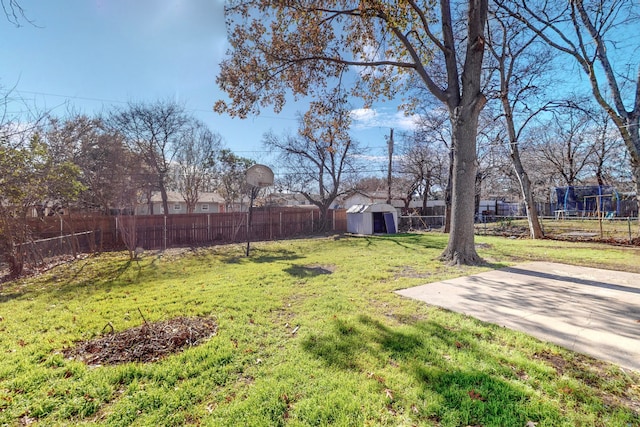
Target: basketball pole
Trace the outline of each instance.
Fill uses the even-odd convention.
[[[274,182],[274,175],[272,170],[268,166],[257,164],[255,164],[248,168],[245,174],[246,183],[250,186],[250,203],[247,224],[247,234],[246,257],[249,257],[250,251],[250,244],[252,227],[253,205],[256,198],[261,188],[272,186]]]
[[[247,234],[246,257],[249,257],[250,253],[250,246],[252,221],[253,205],[254,201],[257,196],[258,192],[260,191],[260,187],[252,186],[250,194],[250,203],[248,217]]]

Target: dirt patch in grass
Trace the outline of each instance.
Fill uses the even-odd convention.
[[[476,233],[480,235],[488,235],[504,237],[528,238],[530,234],[529,228],[526,226],[514,225],[494,224],[488,225],[480,224],[476,224],[475,227]]]
[[[186,347],[196,346],[217,333],[217,324],[212,318],[196,318],[179,317],[164,322],[146,323],[138,327],[126,330],[118,333],[114,333],[110,324],[104,327],[112,331],[92,340],[78,342],[75,347],[66,349],[62,352],[66,357],[79,360],[89,365],[99,365],[118,364],[130,362],[154,362],[168,355],[179,352]]]

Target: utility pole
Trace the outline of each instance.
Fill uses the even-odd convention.
[[[390,130],[390,135],[388,141],[388,165],[387,188],[388,192],[387,197],[387,204],[391,204],[392,194],[391,196],[392,178],[392,161],[394,144],[393,137],[393,133],[394,129],[392,127]]]

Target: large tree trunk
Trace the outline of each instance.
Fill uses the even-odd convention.
[[[429,181],[428,180],[425,182],[424,189],[422,195],[422,215],[426,215],[428,200],[428,196],[429,190],[431,186]]]
[[[322,232],[331,230],[330,222],[332,217],[329,214],[329,209],[332,201],[328,203],[321,203],[317,205],[319,208],[319,219],[315,227],[316,229],[313,231]]]
[[[513,109],[508,97],[509,89],[509,82],[505,74],[506,72],[504,63],[500,66],[501,78],[501,88],[502,94],[501,101],[505,117],[506,125],[509,141],[509,145],[510,155],[515,172],[519,182],[525,206],[531,239],[537,239],[545,237],[538,217],[530,181],[521,160],[518,142],[518,133],[516,129],[513,117]]]
[[[450,1],[441,0],[442,14],[443,39],[448,51],[444,52],[447,71],[448,87],[446,96],[439,98],[448,106],[452,132],[453,164],[451,228],[447,247],[441,256],[441,260],[454,265],[466,264],[471,265],[482,262],[475,249],[474,236],[474,220],[475,180],[478,166],[476,148],[478,117],[486,102],[481,83],[483,57],[485,42],[484,34],[488,8],[488,0],[469,0],[468,5],[467,28],[467,41],[465,57],[461,75],[458,71],[459,64],[455,57],[455,46],[451,16]]]
[[[639,225],[640,223],[640,163],[637,163],[633,165],[632,164],[632,168],[633,178],[635,182],[636,201],[638,208],[638,216],[637,214]]]
[[[474,224],[475,182],[478,165],[476,153],[477,125],[482,102],[478,99],[470,105],[458,107],[450,111],[452,129],[454,153],[453,170],[451,230],[447,247],[440,258],[450,264],[458,265],[462,264],[471,265],[479,263],[483,261],[476,252],[474,240]]]
[[[640,137],[639,129],[640,127],[640,96],[637,97],[638,108],[638,112],[628,113],[622,109],[622,114],[617,113],[611,109],[606,109],[604,103],[600,103],[612,119],[619,131],[622,137],[630,157],[630,163],[633,180],[635,184],[636,200],[638,211],[640,213]],[[639,78],[638,87],[640,92],[640,69],[637,77]],[[640,215],[639,213],[638,219],[640,225]],[[600,102],[600,97],[596,99]]]
[[[444,229],[444,233],[449,233],[451,230],[452,201],[452,196],[454,164],[454,150],[453,145],[449,152],[449,160],[448,179],[444,194],[445,204],[445,214]],[[453,144],[453,141],[450,143]]]
[[[626,129],[621,129],[621,134],[630,154],[631,162],[632,175],[635,182],[636,202],[638,210],[638,221],[640,225],[640,135],[639,131],[640,125],[640,110],[634,114],[630,114],[625,121]],[[639,95],[636,102],[640,103],[640,97]],[[639,71],[639,81],[640,79],[640,69]],[[640,82],[638,82],[638,86],[640,87]],[[617,126],[619,124],[614,120]]]
[[[517,177],[519,181],[525,205],[530,234],[531,239],[539,239],[545,237],[539,220],[530,181],[521,161],[518,146],[512,143],[510,146],[511,147],[510,154]]]

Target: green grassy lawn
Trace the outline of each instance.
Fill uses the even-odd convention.
[[[60,266],[40,276],[4,284],[0,294],[0,425],[85,425],[324,426],[640,426],[640,375],[539,341],[525,335],[397,296],[394,290],[530,260],[547,260],[639,272],[640,249],[581,243],[477,237],[479,252],[489,263],[486,267],[449,267],[436,260],[446,245],[447,235],[428,233],[387,237],[337,237],[254,244],[251,258],[243,257],[243,246],[216,247],[183,253],[145,254],[140,262],[130,262],[124,253],[105,254]],[[218,323],[217,335],[199,345],[152,363],[129,363],[112,366],[91,366],[63,357],[63,349],[102,334],[109,322],[117,332],[147,323],[182,316],[208,316]]]

